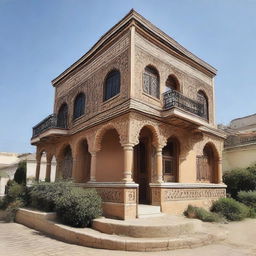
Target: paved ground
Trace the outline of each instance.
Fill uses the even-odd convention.
[[[44,255],[51,256],[77,256],[81,255],[88,256],[97,256],[101,255],[108,256],[132,256],[136,255],[143,256],[147,255],[152,256],[213,256],[256,256],[256,219],[251,219],[240,222],[221,225],[230,232],[227,240],[218,244],[215,244],[199,248],[189,249],[184,249],[172,251],[156,252],[133,252],[113,251],[96,249],[67,244],[48,237],[36,231],[16,223],[6,223],[0,222],[0,256],[33,256],[31,255],[40,256]],[[210,228],[212,224],[208,224]]]

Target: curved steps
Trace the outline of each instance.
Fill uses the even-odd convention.
[[[56,222],[52,216],[50,216],[46,213],[24,209],[19,209],[16,216],[16,221],[29,227],[47,234],[57,239],[70,243],[90,247],[115,250],[138,251],[157,251],[170,250],[184,248],[191,248],[201,246],[225,239],[226,235],[223,231],[218,233],[214,232],[211,233],[207,232],[199,232],[180,235],[176,237],[161,237],[141,238],[124,236],[113,234],[108,234],[89,228],[73,228]]]

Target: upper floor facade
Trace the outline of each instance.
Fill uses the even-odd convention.
[[[99,41],[82,57],[51,82],[55,89],[54,113],[46,118],[33,128],[32,144],[39,142],[42,138],[53,135],[61,136],[73,134],[83,129],[92,127],[100,123],[133,110],[170,123],[185,126],[200,127],[217,132],[215,121],[214,88],[214,77],[217,73],[215,69],[188,51],[132,9],[122,20],[101,37]]]

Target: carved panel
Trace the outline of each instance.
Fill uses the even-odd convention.
[[[97,191],[101,197],[103,202],[110,202],[119,203],[123,203],[123,199],[122,194],[123,196],[123,191],[121,189],[109,188],[96,188]]]
[[[189,189],[183,188],[185,189],[169,189],[164,191],[164,201],[186,200],[190,200],[207,199],[225,197],[226,195],[226,190],[221,188],[195,188]]]

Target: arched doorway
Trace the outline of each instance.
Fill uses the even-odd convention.
[[[139,203],[142,204],[150,204],[151,199],[149,183],[151,182],[152,178],[152,169],[154,165],[155,161],[155,149],[152,144],[153,140],[153,135],[151,130],[147,127],[143,127],[140,132],[139,139],[139,144],[137,144],[134,148],[134,176],[133,178],[135,182],[139,184]]]
[[[88,144],[86,139],[83,140],[78,143],[77,158],[77,164],[76,168],[75,181],[78,182],[85,182],[89,181],[90,175],[91,156],[91,155],[88,150]]]
[[[167,145],[163,148],[162,152],[163,158],[163,169],[164,181],[167,182],[178,182],[179,162],[179,153],[180,149],[179,142],[176,138],[170,138],[169,140],[168,138]]]
[[[169,75],[167,80],[166,81],[165,88],[165,92],[171,90],[180,91],[180,86],[178,81],[176,77],[172,75]]]
[[[68,145],[63,149],[62,154],[60,157],[59,170],[59,177],[63,179],[71,179],[72,177],[72,170],[73,164],[72,151],[70,146]]]
[[[197,181],[202,182],[213,183],[217,181],[217,172],[218,174],[217,165],[217,160],[218,158],[216,153],[214,150],[213,146],[210,144],[206,144],[204,148],[203,149],[203,155],[199,156],[197,156]]]

